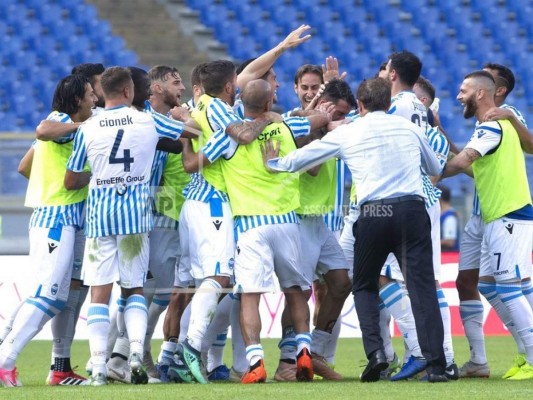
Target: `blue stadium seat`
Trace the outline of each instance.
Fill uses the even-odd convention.
[[[0,112],[0,131],[4,131],[17,130],[18,126],[17,115],[11,112],[5,113]]]

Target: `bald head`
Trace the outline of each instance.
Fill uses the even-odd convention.
[[[241,99],[247,113],[255,114],[256,113],[261,113],[270,109],[273,96],[272,87],[268,82],[262,79],[256,79],[258,80],[253,80],[247,83],[241,93]]]

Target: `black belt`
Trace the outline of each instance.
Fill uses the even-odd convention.
[[[423,197],[418,195],[405,195],[407,196],[402,196],[393,198],[389,198],[380,200],[374,200],[366,202],[361,206],[363,207],[367,205],[387,205],[408,201],[419,201],[423,202],[425,201]]]

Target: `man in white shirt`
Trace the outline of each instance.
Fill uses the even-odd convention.
[[[354,229],[355,236],[359,238],[355,246],[353,294],[362,332],[364,346],[369,362],[361,377],[362,381],[378,381],[381,373],[388,366],[380,336],[378,300],[380,271],[389,253],[395,253],[405,274],[408,290],[412,295],[412,306],[418,333],[425,332],[418,336],[422,352],[428,363],[428,381],[433,382],[447,382],[444,370],[446,363],[443,348],[443,327],[434,282],[429,218],[424,206],[425,195],[422,184],[422,170],[429,175],[437,174],[440,170],[440,164],[424,135],[410,122],[401,117],[385,114],[390,105],[391,87],[385,80],[378,78],[364,81],[358,89],[356,97],[362,118],[332,131],[323,138],[280,159],[270,160],[267,164],[275,171],[298,171],[310,168],[334,156],[343,159],[351,171],[357,190],[357,205],[362,212]]]

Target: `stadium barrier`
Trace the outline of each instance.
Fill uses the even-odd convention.
[[[33,281],[34,277],[33,270],[29,263],[28,256],[0,256],[0,324],[4,323],[18,303],[27,296],[34,286]],[[442,278],[441,283],[451,310],[453,335],[459,336],[464,335],[463,329],[459,314],[459,301],[455,285],[458,267],[458,253],[442,253]],[[262,337],[281,338],[281,327],[280,320],[284,302],[283,293],[270,293],[263,295],[261,303]],[[342,313],[342,322],[341,337],[357,337],[361,336],[352,296],[346,300]],[[507,335],[508,332],[488,303],[483,298],[485,310],[485,323],[484,330],[486,335]],[[86,318],[88,301],[82,309],[76,333],[76,339],[87,339]],[[41,339],[51,339],[50,325],[48,324],[36,338]],[[162,315],[156,328],[154,338],[162,338],[162,324],[165,316]],[[390,329],[396,337],[401,335],[393,322]],[[312,316],[314,306],[314,297],[309,302]],[[114,296],[118,295],[118,287],[115,287]]]

